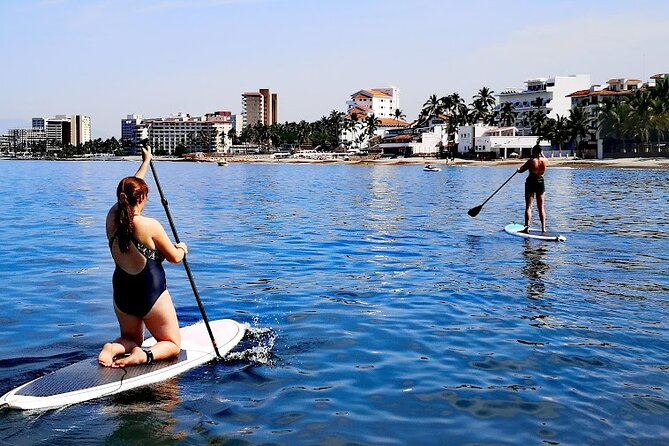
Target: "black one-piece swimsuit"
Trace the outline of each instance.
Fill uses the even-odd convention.
[[[113,297],[116,307],[123,312],[141,318],[147,315],[163,292],[167,289],[165,272],[162,264],[164,257],[160,251],[151,249],[142,244],[133,238],[132,243],[146,259],[146,264],[142,271],[136,274],[130,274],[125,271],[117,264],[113,275]],[[111,249],[116,234],[110,240],[109,244]]]

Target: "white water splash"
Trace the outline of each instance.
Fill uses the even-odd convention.
[[[273,365],[275,361],[272,351],[277,335],[270,327],[265,327],[251,326],[246,323],[246,332],[243,339],[235,350],[228,353],[225,358],[225,362],[243,362],[264,365]]]

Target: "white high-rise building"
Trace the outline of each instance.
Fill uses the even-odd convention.
[[[378,118],[394,118],[395,109],[400,109],[399,90],[396,86],[387,88],[377,88],[357,91],[351,95],[351,100],[347,101],[347,114],[350,118],[355,114],[358,118],[362,118],[373,113]]]
[[[516,126],[523,135],[528,135],[530,130],[523,124],[527,115],[533,111],[540,111],[544,113],[550,118],[555,118],[559,116],[567,117],[571,108],[571,98],[567,96],[578,90],[588,89],[590,85],[590,75],[568,75],[566,76],[556,76],[548,78],[538,78],[525,81],[526,88],[512,88],[504,90],[498,95],[499,99],[496,110],[500,109],[503,104],[511,103],[516,114]]]
[[[56,147],[70,142],[71,136],[71,124],[69,119],[63,115],[59,115],[55,117],[49,118],[45,121],[45,127],[47,142],[49,147]]]
[[[230,118],[230,112],[216,112],[202,117],[192,117],[188,114],[179,113],[166,118],[155,118],[143,119],[136,129],[137,139],[149,139],[149,144],[155,151],[164,151],[172,155],[179,146],[192,151],[199,151],[222,152],[227,144],[226,136],[228,131],[233,127]]]
[[[44,123],[48,146],[52,147],[55,145],[64,145],[68,144],[75,145],[81,145],[91,140],[91,122],[90,117],[81,115],[55,115],[57,116],[46,119]]]

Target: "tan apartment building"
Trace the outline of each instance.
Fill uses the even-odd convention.
[[[273,124],[278,123],[278,97],[276,93],[271,93],[270,89],[259,89],[259,92],[246,92],[242,94],[242,104],[243,126],[254,125],[258,123],[263,123],[268,126]]]

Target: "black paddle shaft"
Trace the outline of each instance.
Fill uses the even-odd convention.
[[[182,262],[191,285],[195,297],[201,314],[214,348],[216,354],[221,360],[223,357],[219,351],[214,335],[211,329],[207,315],[195,283],[185,255]],[[155,182],[161,198],[164,209],[175,239],[176,243],[180,242],[178,234],[169,209],[169,204],[163,193],[155,168],[152,161],[150,161],[150,165]]]
[[[468,213],[471,217],[473,217],[477,216],[483,206],[513,178],[518,172],[518,170],[516,170],[503,184],[480,205],[476,207],[469,210]]]

